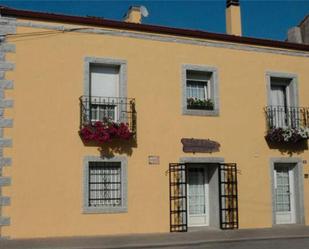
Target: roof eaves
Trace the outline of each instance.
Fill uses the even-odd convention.
[[[134,31],[144,32],[168,35],[185,37],[212,40],[242,44],[271,47],[282,49],[285,49],[309,52],[309,45],[285,42],[286,41],[278,41],[266,39],[253,38],[247,37],[224,34],[214,33],[204,31],[161,26],[145,24],[141,24],[118,21],[101,18],[87,17],[58,14],[38,12],[9,8],[4,6],[0,6],[0,14],[4,16],[20,17],[21,18],[38,20],[69,23],[74,24],[86,25],[119,29]]]

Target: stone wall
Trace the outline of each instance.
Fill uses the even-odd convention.
[[[3,206],[10,205],[10,197],[2,195],[2,188],[11,184],[11,177],[3,175],[3,167],[10,166],[13,159],[4,157],[3,152],[3,148],[12,146],[12,139],[4,137],[3,133],[3,129],[7,128],[11,128],[13,125],[13,120],[8,118],[4,117],[4,109],[13,107],[13,100],[5,98],[5,91],[8,89],[13,89],[13,80],[6,80],[6,72],[10,70],[14,70],[15,66],[14,64],[6,60],[6,53],[15,53],[15,45],[7,42],[7,37],[16,33],[16,21],[14,18],[10,18],[0,17],[0,238],[2,237],[1,230],[1,226],[6,226],[10,224],[10,218],[3,215]]]

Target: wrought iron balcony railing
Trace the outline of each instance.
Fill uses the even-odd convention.
[[[301,107],[276,106],[268,106],[266,107],[265,107],[267,126],[268,129],[277,128],[309,128],[309,108]]]
[[[98,121],[104,122],[108,121],[118,123],[126,123],[132,133],[136,133],[136,121],[135,100],[131,98],[115,97],[107,97],[85,96],[81,96],[80,99],[81,116],[80,117],[80,127],[90,123],[94,123]]]

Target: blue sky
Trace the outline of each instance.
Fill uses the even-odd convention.
[[[0,0],[0,4],[15,8],[48,12],[87,16],[97,16],[109,19],[121,20],[124,14],[130,5],[145,5],[151,15],[143,20],[143,23],[177,27],[203,30],[220,33],[225,33],[225,0],[179,1],[174,0],[172,1],[123,1],[118,0],[111,1],[65,0],[67,1],[59,0],[54,1],[42,0],[34,0],[30,1],[22,0]],[[297,25],[309,12],[309,0],[240,0],[242,12],[243,32],[244,36],[256,37],[280,40],[285,40],[288,28]]]

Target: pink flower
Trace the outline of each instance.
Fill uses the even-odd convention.
[[[107,132],[111,135],[109,136],[113,137],[117,135],[118,128],[118,125],[115,123],[110,124],[107,128]]]
[[[95,134],[95,138],[94,140],[99,143],[102,143],[107,142],[111,140],[111,138],[109,134],[106,130],[102,129],[101,130],[97,130]]]
[[[85,140],[87,142],[89,142],[94,139],[94,134],[91,128],[87,126],[85,127],[80,130],[80,134],[84,141]]]
[[[126,139],[126,140],[131,138],[132,135],[130,131],[129,130],[128,125],[124,123],[120,123],[120,124],[117,131],[117,135],[119,138]]]
[[[94,127],[99,128],[104,127],[104,125],[101,121],[97,121],[96,123],[95,121]]]
[[[104,123],[99,121],[92,124],[90,123],[85,125],[79,132],[80,135],[82,139],[86,142],[95,142],[100,144],[111,141],[111,139],[116,138],[124,139],[127,140],[131,138],[133,134],[130,132],[128,124],[122,123],[119,124],[114,122]]]

